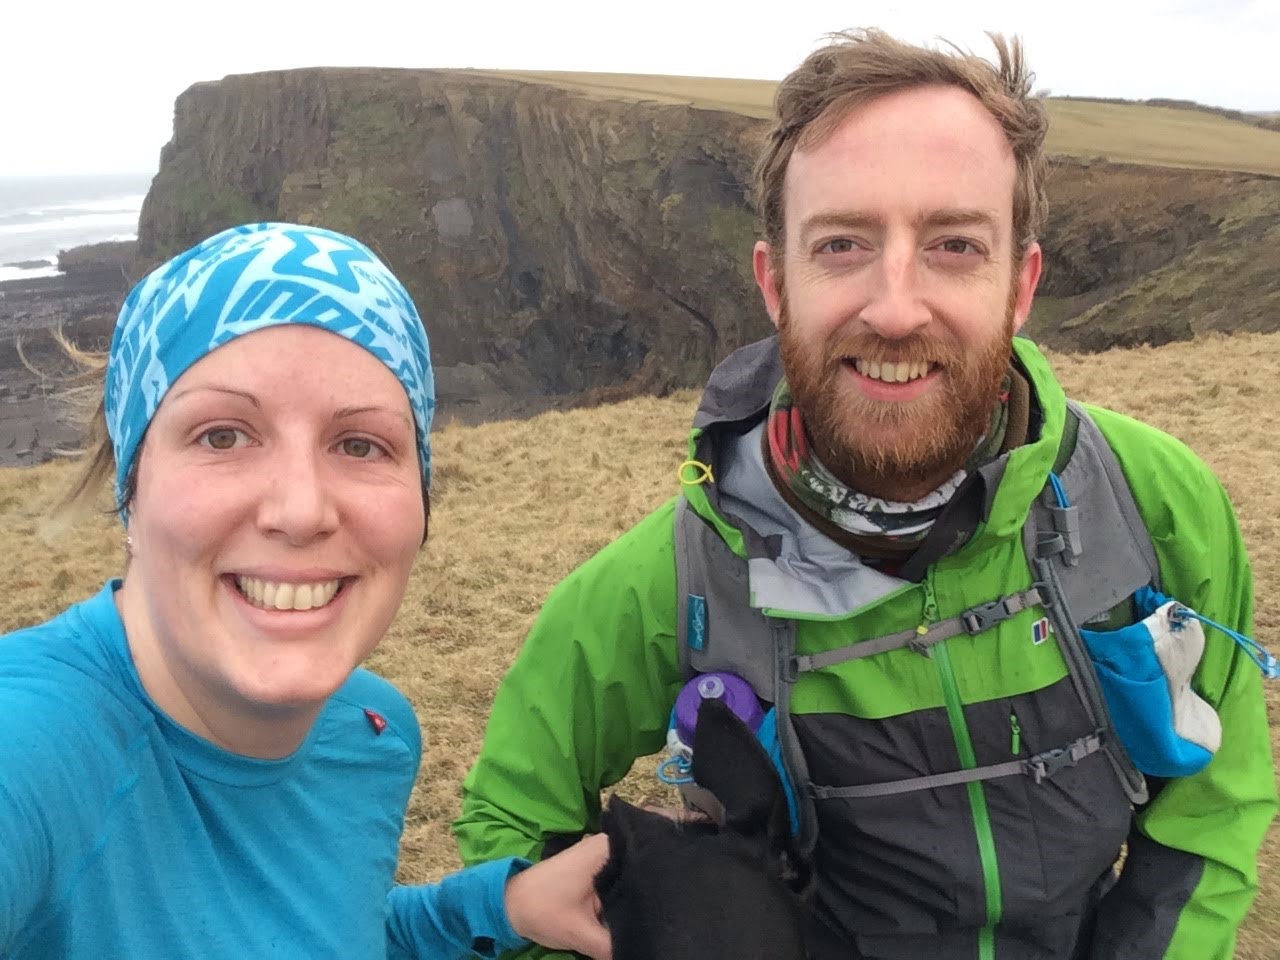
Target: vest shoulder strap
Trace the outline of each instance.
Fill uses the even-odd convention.
[[[1052,480],[1033,505],[1023,536],[1028,560],[1058,558],[1057,571],[1071,616],[1078,625],[1106,616],[1113,608],[1129,599],[1137,589],[1149,584],[1159,588],[1160,574],[1154,548],[1115,453],[1085,409],[1073,401],[1068,401],[1066,428],[1055,467],[1056,485]]]
[[[1073,445],[1060,471],[1053,472],[1049,484],[1034,504],[1023,530],[1025,551],[1035,579],[1049,599],[1045,608],[1074,688],[1093,725],[1103,733],[1104,752],[1131,801],[1139,805],[1149,798],[1145,778],[1135,767],[1116,734],[1080,625],[1111,617],[1121,605],[1130,605],[1134,592],[1147,585],[1159,586],[1159,568],[1153,545],[1113,450],[1084,408],[1069,401],[1066,419],[1076,425],[1064,432],[1064,446],[1073,439]]]
[[[720,670],[732,671],[747,680],[762,699],[776,704],[777,653],[771,620],[751,605],[747,562],[732,551],[712,526],[694,513],[682,496],[675,510],[675,542],[677,577],[677,635],[679,660],[684,676]]]

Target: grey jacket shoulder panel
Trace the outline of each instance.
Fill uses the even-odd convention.
[[[905,586],[907,582],[866,566],[858,555],[830,539],[805,520],[780,496],[764,464],[762,446],[764,420],[747,432],[729,437],[717,450],[719,497],[721,512],[741,529],[744,524],[772,546],[769,556],[751,556],[748,562],[752,606],[811,616],[834,617],[846,615]]]
[[[769,403],[773,392],[783,375],[777,336],[773,336],[742,347],[732,353],[714,369],[705,388],[693,422],[694,429],[704,429],[712,423],[742,421],[760,413]]]

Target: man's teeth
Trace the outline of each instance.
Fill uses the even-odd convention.
[[[266,609],[303,611],[321,607],[330,602],[338,591],[342,581],[334,580],[311,583],[279,583],[246,576],[236,576],[236,584],[241,593],[255,606]]]
[[[932,364],[928,362],[888,362],[866,361],[857,357],[854,361],[855,370],[870,378],[892,383],[904,383],[924,376],[931,370]]]

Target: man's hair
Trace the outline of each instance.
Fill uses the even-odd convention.
[[[775,99],[775,121],[755,170],[756,201],[765,236],[776,257],[781,255],[784,238],[784,179],[795,148],[808,148],[826,139],[854,107],[891,92],[932,84],[958,87],[974,95],[1000,124],[1015,156],[1016,177],[1013,201],[1014,253],[1019,257],[1040,233],[1048,210],[1044,186],[1046,165],[1043,148],[1048,122],[1042,101],[1030,93],[1034,75],[1026,68],[1020,39],[989,33],[998,55],[996,64],[949,44],[945,50],[906,44],[877,29],[869,28],[830,34],[830,43],[814,52],[778,86]]]

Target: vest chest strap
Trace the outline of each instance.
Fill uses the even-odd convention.
[[[1100,730],[1063,746],[1025,758],[969,769],[881,783],[839,787],[810,785],[810,795],[816,800],[873,798],[1016,775],[1027,775],[1037,784],[1053,776],[1065,767],[1074,765],[1086,757],[1101,750],[1104,741]]]
[[[977,635],[1033,606],[1050,604],[1049,592],[1045,584],[1037,583],[1030,588],[974,607],[956,616],[929,625],[861,641],[817,654],[792,656],[787,665],[787,680],[793,682],[800,674],[904,647],[908,647],[923,655],[929,655],[930,647],[950,638],[962,634]]]

